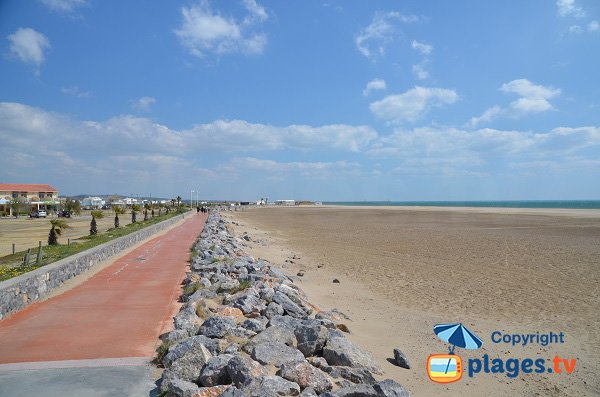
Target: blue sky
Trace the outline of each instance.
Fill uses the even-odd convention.
[[[600,199],[600,3],[593,0],[523,1],[376,1],[191,1],[7,0],[0,3],[0,182],[51,183],[64,194],[107,193],[187,197],[192,189],[209,199],[244,199],[388,200]]]

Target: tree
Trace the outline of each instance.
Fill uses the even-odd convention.
[[[62,230],[70,227],[65,220],[61,219],[51,219],[50,222],[52,227],[51,227],[48,238],[48,245],[58,245],[57,237],[62,234]]]
[[[177,199],[177,204],[178,208],[179,208],[181,204],[181,200],[182,200],[180,196],[177,196],[176,201]]]
[[[160,217],[162,214],[162,209],[166,206],[162,203],[160,203],[157,205],[158,209],[158,216]]]
[[[13,197],[11,201],[11,209],[15,218],[17,218],[19,214],[21,206],[21,201],[19,197]]]
[[[148,219],[148,211],[150,207],[150,204],[146,203],[145,205],[144,203],[144,221],[147,221]]]
[[[114,222],[114,226],[115,228],[119,228],[120,226],[119,218],[119,214],[125,214],[125,209],[117,206],[118,207],[114,207],[113,210],[115,214]]]
[[[130,223],[136,223],[136,216],[137,214],[140,210],[141,209],[139,205],[137,204],[133,204],[131,208],[132,218],[132,222]]]
[[[92,212],[91,210],[92,220],[90,224],[90,235],[96,235],[98,231],[97,228],[96,219],[101,219],[104,217],[104,213],[100,210],[93,210]]]
[[[79,201],[68,198],[67,198],[65,202],[65,210],[70,214],[80,215],[81,211],[81,206]]]

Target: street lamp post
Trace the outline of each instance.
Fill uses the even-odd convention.
[[[193,196],[194,190],[191,190],[190,199],[190,211],[192,208],[193,200]]]

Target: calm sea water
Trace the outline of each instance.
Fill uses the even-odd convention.
[[[354,206],[429,206],[452,207],[494,207],[517,208],[554,208],[577,209],[600,209],[600,200],[526,200],[524,201],[366,201],[332,202],[323,202],[323,204],[333,205]]]

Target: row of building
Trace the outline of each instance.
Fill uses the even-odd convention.
[[[29,206],[28,210],[52,209],[57,210],[66,199],[59,197],[59,191],[52,186],[47,184],[10,184],[0,183],[0,215],[12,216],[13,212],[12,208],[12,204],[16,198],[24,207]],[[97,209],[120,206],[121,207],[130,207],[136,204],[140,205],[149,204],[168,204],[169,200],[151,200],[131,198],[127,197],[116,196],[107,198],[95,197],[89,197],[83,198],[80,202],[83,209]]]

